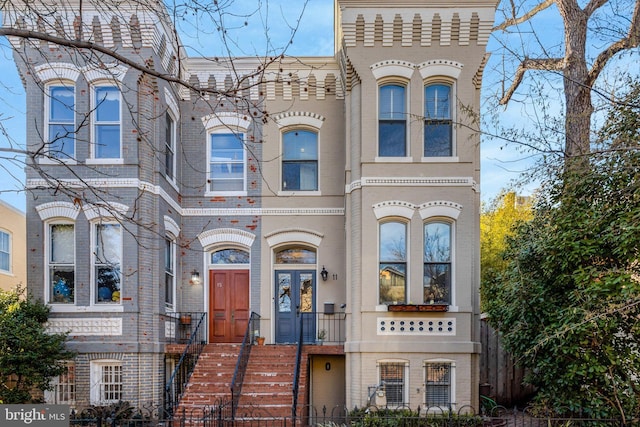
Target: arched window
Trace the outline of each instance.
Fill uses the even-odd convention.
[[[318,133],[307,130],[292,130],[283,134],[282,178],[282,191],[314,191],[318,190]]]
[[[406,303],[407,263],[407,226],[405,223],[396,221],[388,221],[380,224],[379,229],[379,300],[380,304]]]
[[[433,221],[424,224],[424,257],[423,290],[423,301],[427,304],[451,304],[451,235],[451,224],[443,221]]]
[[[450,85],[437,83],[425,86],[424,127],[424,157],[445,157],[453,155],[452,120],[452,112],[451,97],[452,89]]]
[[[239,249],[225,249],[217,250],[211,253],[210,263],[218,265],[221,264],[232,265],[245,264],[249,264],[250,260],[249,252]]]
[[[292,247],[277,251],[275,255],[275,264],[316,264],[316,252],[317,251],[300,247]]]
[[[379,111],[378,118],[379,122],[378,135],[378,156],[383,157],[405,157],[407,154],[406,131],[407,127],[406,122],[406,105],[405,86],[397,84],[387,84],[379,87]]]

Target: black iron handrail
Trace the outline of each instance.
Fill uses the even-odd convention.
[[[303,335],[304,316],[300,315],[300,321],[299,334],[297,346],[295,365],[293,382],[292,411],[292,417],[293,425],[296,426],[297,409],[297,405],[299,389],[299,382],[301,365],[302,353],[304,342],[303,338],[304,334]]]
[[[301,326],[303,321],[308,325],[315,325],[316,329],[315,337],[311,336],[314,339],[309,340],[309,333],[307,330],[307,343],[322,343],[324,342],[336,344],[341,344],[345,342],[346,330],[346,313],[342,312],[329,313],[323,312],[301,312]]]
[[[170,377],[165,386],[165,395],[164,410],[170,415],[175,410],[192,374],[198,359],[205,345],[203,324],[207,313],[173,313],[170,317],[173,319],[178,319],[181,323],[180,328],[188,329],[189,333],[183,337],[186,342],[185,348],[180,357]]]
[[[231,392],[232,415],[232,419],[235,419],[236,410],[237,408],[249,359],[253,342],[260,334],[259,321],[260,323],[260,315],[252,311],[245,333],[241,347],[236,364],[233,377],[230,388]]]

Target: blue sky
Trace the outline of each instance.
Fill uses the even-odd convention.
[[[303,11],[304,2],[285,0],[269,0],[268,6],[266,0],[236,0],[234,7],[237,16],[223,16],[224,25],[231,29],[228,33],[229,41],[228,45],[234,48],[233,54],[243,56],[261,55],[270,50],[281,52],[283,47],[287,47],[286,54],[297,56],[331,56],[334,50],[333,29],[333,0],[310,0]],[[25,112],[25,95],[11,56],[11,50],[6,39],[0,39],[0,67],[2,74],[0,81],[0,122],[3,128],[0,137],[0,147],[7,148],[9,139],[15,143],[24,144],[26,123]],[[531,160],[510,147],[499,142],[482,139],[481,189],[483,200],[488,201],[494,197],[526,168]],[[0,153],[0,199],[24,210],[23,172],[4,154]],[[180,21],[183,42],[193,53],[215,56],[223,56],[227,53],[219,46],[217,35],[199,31],[187,19]],[[517,107],[503,111],[504,118],[517,121],[522,119]],[[292,44],[286,46],[292,30],[300,16],[303,16]],[[244,16],[256,11],[259,3],[262,7],[250,17]],[[265,38],[265,24],[270,38]],[[497,48],[497,44],[490,44],[489,49]],[[200,38],[192,37],[193,34],[200,34]],[[487,67],[485,78],[491,68]],[[524,189],[525,194],[533,188]]]

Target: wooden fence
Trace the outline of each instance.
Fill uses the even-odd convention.
[[[483,318],[481,322],[481,339],[482,347],[480,376],[481,394],[490,397],[499,404],[508,407],[519,404],[523,404],[534,391],[532,387],[523,385],[522,381],[525,373],[524,369],[517,366],[512,356],[503,349],[500,338],[499,333],[488,324],[487,320]]]

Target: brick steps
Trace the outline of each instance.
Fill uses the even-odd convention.
[[[292,391],[294,377],[296,345],[253,346],[245,377],[236,415],[239,418],[257,418],[282,417],[291,415]],[[240,344],[208,344],[203,350],[178,408],[178,413],[194,411],[208,405],[213,405],[222,400],[229,401],[231,396],[230,388],[240,347]],[[300,380],[299,405],[304,404],[306,379],[303,374]],[[302,361],[301,372],[306,372],[306,357]]]

